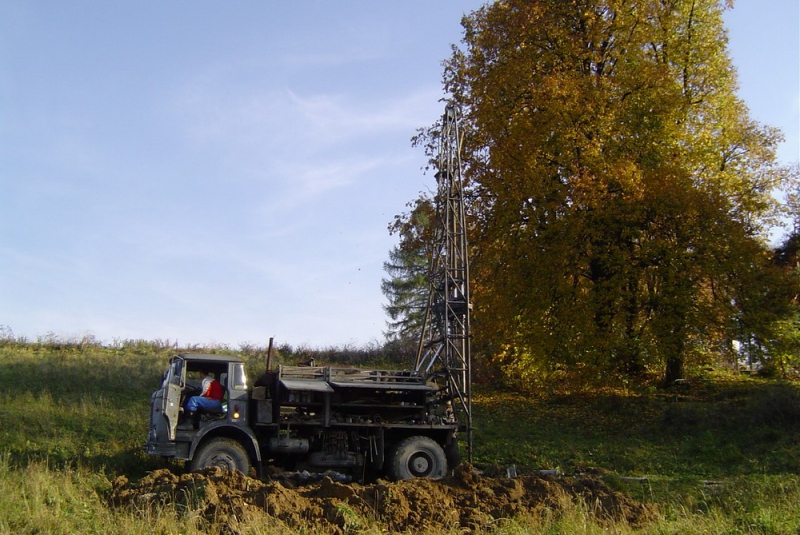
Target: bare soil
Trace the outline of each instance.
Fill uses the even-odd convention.
[[[528,475],[511,478],[482,476],[468,465],[464,465],[442,480],[420,479],[391,482],[380,480],[371,484],[339,483],[326,476],[316,482],[297,486],[289,479],[264,481],[248,477],[240,473],[211,468],[200,472],[177,475],[165,469],[152,472],[136,484],[131,484],[123,475],[115,480],[109,499],[112,506],[141,508],[150,505],[170,505],[199,511],[203,518],[221,532],[235,534],[239,532],[238,526],[252,521],[337,534],[363,527],[362,523],[373,522],[389,533],[418,533],[454,530],[481,530],[500,519],[522,514],[541,514],[558,511],[571,504],[582,502],[600,524],[628,523],[632,525],[646,524],[655,518],[655,509],[609,488],[602,480],[589,477],[559,477]]]

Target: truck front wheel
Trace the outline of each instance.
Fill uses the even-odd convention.
[[[211,439],[199,448],[191,462],[190,466],[192,471],[196,471],[208,467],[216,466],[229,471],[237,470],[245,474],[249,473],[251,465],[250,459],[248,454],[244,447],[238,442],[231,439],[218,437]]]
[[[390,457],[388,471],[390,476],[398,480],[420,477],[443,477],[447,470],[447,460],[441,446],[432,439],[424,436],[412,436],[401,441],[395,446]]]

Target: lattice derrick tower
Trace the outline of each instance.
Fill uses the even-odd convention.
[[[463,416],[462,422],[466,430],[468,456],[471,463],[472,447],[471,364],[470,345],[470,302],[468,245],[465,216],[462,165],[460,152],[463,135],[460,128],[460,110],[450,102],[443,115],[437,162],[434,232],[429,270],[429,297],[416,359],[415,372],[446,381],[443,387],[444,395]]]

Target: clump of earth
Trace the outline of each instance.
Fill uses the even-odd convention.
[[[327,476],[316,481],[299,484],[287,477],[264,481],[213,467],[199,472],[177,475],[166,469],[154,471],[137,483],[132,485],[123,475],[114,482],[109,502],[118,507],[174,504],[198,510],[208,523],[223,527],[220,531],[236,534],[238,525],[255,521],[292,528],[313,528],[336,534],[351,530],[362,518],[378,523],[389,533],[444,531],[457,528],[476,530],[488,527],[498,519],[524,514],[558,511],[568,504],[582,501],[598,522],[612,524],[623,522],[636,526],[654,520],[655,512],[651,507],[610,489],[602,480],[590,477],[554,477],[535,474],[516,477],[485,477],[465,463],[448,477],[440,480],[418,479],[390,482],[382,480],[367,484],[341,483]]]

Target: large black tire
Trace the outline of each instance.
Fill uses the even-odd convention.
[[[430,438],[423,436],[412,436],[401,441],[394,447],[390,456],[388,470],[389,476],[397,480],[425,477],[433,478],[445,476],[447,469],[447,459],[440,445]]]
[[[191,462],[190,467],[193,472],[208,467],[216,466],[229,471],[237,470],[245,474],[249,474],[251,466],[250,458],[245,448],[238,442],[232,439],[219,437],[211,439],[199,448]]]

